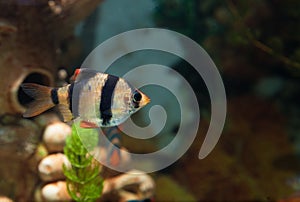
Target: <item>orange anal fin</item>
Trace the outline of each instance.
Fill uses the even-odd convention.
[[[80,127],[85,128],[98,128],[100,127],[96,124],[91,122],[85,121],[81,121],[80,123]]]

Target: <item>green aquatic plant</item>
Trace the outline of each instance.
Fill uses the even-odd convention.
[[[67,179],[67,186],[68,192],[72,198],[76,201],[94,201],[99,198],[102,192],[103,184],[103,180],[100,175],[100,165],[88,152],[92,150],[97,146],[98,140],[98,132],[94,129],[84,129],[78,126],[76,122],[72,126],[72,134],[66,140],[66,144],[64,150],[64,152],[70,162],[71,166],[63,165],[63,170],[65,175]]]

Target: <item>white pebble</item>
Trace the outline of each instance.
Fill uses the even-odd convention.
[[[67,136],[71,134],[71,127],[68,125],[64,123],[60,122],[56,122],[47,126],[44,132],[43,139],[47,148],[49,152],[58,152],[63,151],[63,148],[65,144],[65,140]]]
[[[51,181],[55,180],[64,179],[65,177],[63,173],[62,168],[63,164],[65,164],[68,168],[70,164],[67,158],[64,154],[58,153],[57,154],[53,154],[46,157],[39,163],[38,168],[39,174],[42,180],[45,181]]]
[[[0,196],[0,202],[12,202],[14,201],[9,198],[5,196]]]
[[[41,193],[42,191],[42,197],[47,201],[71,201],[71,197],[69,195],[67,191],[66,184],[66,182],[64,181],[59,181],[57,182],[48,184],[43,187]]]

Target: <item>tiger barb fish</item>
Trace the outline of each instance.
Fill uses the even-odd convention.
[[[72,78],[74,82],[63,87],[56,88],[44,86],[33,83],[25,83],[20,86],[26,94],[34,99],[29,105],[23,116],[26,117],[33,117],[40,114],[58,104],[58,106],[65,122],[78,118],[80,118],[80,126],[85,128],[109,127],[118,125],[122,123],[134,113],[149,103],[150,99],[143,93],[139,90],[133,87],[126,81],[122,78],[112,75],[99,72],[89,68],[82,68],[76,70]]]

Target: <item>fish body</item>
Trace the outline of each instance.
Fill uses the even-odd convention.
[[[118,125],[125,121],[128,117],[150,102],[150,100],[147,96],[137,89],[133,87],[126,81],[122,78],[92,70],[92,69],[85,68],[83,69],[77,69],[73,77],[74,82],[63,87],[57,88],[53,88],[31,83],[23,84],[22,88],[24,92],[34,99],[23,115],[25,117],[33,117],[57,105],[65,121],[69,121],[79,117],[81,121],[81,127],[89,128],[104,127],[109,127]]]

